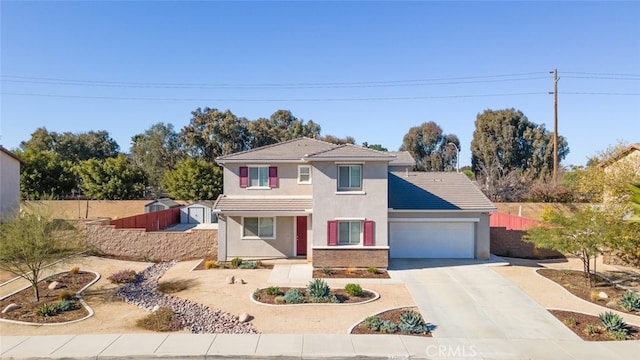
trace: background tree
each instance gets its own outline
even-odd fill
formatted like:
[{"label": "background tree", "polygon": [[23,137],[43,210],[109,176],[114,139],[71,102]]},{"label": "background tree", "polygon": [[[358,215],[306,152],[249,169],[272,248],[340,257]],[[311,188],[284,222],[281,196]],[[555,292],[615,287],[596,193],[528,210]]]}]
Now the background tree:
[{"label": "background tree", "polygon": [[175,169],[167,171],[162,180],[162,186],[170,195],[173,198],[184,200],[197,200],[216,199],[222,192],[222,169],[214,164],[201,159],[188,158],[177,163]]},{"label": "background tree", "polygon": [[425,122],[419,126],[413,127],[404,135],[402,145],[399,151],[409,151],[416,161],[418,170],[426,171],[443,171],[447,169],[454,169],[457,158],[455,147],[448,145],[450,143],[454,143],[460,149],[460,142],[456,135],[452,135],[444,134],[440,126],[434,122]]},{"label": "background tree", "polygon": [[251,136],[250,147],[254,148],[303,137],[307,137],[314,138],[320,135],[320,126],[311,120],[306,123],[302,120],[297,118],[288,110],[277,110],[269,119],[261,118],[248,122],[248,130]]},{"label": "background tree", "polygon": [[117,156],[119,150],[119,146],[116,141],[111,138],[108,132],[104,130],[98,131],[91,131],[83,133],[75,133],[67,132],[60,134],[54,132],[50,132],[44,127],[36,130],[28,141],[23,141],[20,145],[21,151],[50,151],[56,153],[61,159],[75,163],[85,160],[92,159],[104,159]]},{"label": "background tree", "polygon": [[363,142],[362,145],[362,147],[384,152],[388,152],[388,149],[380,144],[368,144],[367,142]]},{"label": "background tree", "polygon": [[636,183],[638,184],[632,184],[630,185],[631,195],[630,201],[633,212],[633,216],[632,216],[631,220],[635,222],[640,222],[640,183]]},{"label": "background tree", "polygon": [[155,196],[158,197],[162,191],[160,183],[165,171],[172,169],[178,161],[184,157],[179,140],[178,134],[174,129],[172,124],[165,124],[161,122],[153,125],[143,133],[132,136],[132,144],[130,150],[133,160],[145,173],[148,180],[148,185],[152,187]]},{"label": "background tree", "polygon": [[[553,134],[548,132],[543,125],[538,125],[528,120],[522,112],[514,109],[506,109],[502,110],[486,110],[477,116],[471,145],[472,159],[472,167],[484,191],[491,193],[496,191],[489,189],[490,185],[504,182],[501,178],[510,176],[511,172],[516,172],[518,177],[523,177],[525,186],[529,186],[537,180],[547,180],[553,172]],[[563,160],[570,150],[564,137],[558,136],[558,157],[559,161]]]},{"label": "background tree", "polygon": [[43,207],[36,207],[15,215],[7,221],[0,221],[0,237],[2,241],[0,248],[0,269],[28,280],[34,291],[35,300],[39,301],[40,295],[38,289],[42,267],[48,263],[79,251],[84,247],[82,240],[75,228],[66,222],[53,220],[50,215],[50,211]]},{"label": "background tree", "polygon": [[32,147],[25,152],[17,151],[16,154],[21,157],[24,161],[20,168],[20,186],[22,199],[30,199],[34,200],[48,198],[56,198],[71,194],[73,190],[77,187],[77,182],[76,177],[72,169],[73,165],[70,161],[62,160],[57,153],[46,150],[42,151]]},{"label": "background tree", "polygon": [[133,161],[126,156],[122,154],[114,158],[108,158],[104,160],[89,159],[80,163],[76,168],[77,173],[81,180],[80,189],[88,196],[93,199],[102,200],[124,200],[137,199],[142,197],[146,184],[146,179],[141,168],[134,164]]},{"label": "background tree", "polygon": [[344,138],[342,138],[328,134],[328,135],[319,138],[319,140],[323,141],[337,145],[351,144],[355,144],[356,143],[355,138],[351,137],[352,136],[347,136]]},{"label": "background tree", "polygon": [[201,158],[210,162],[214,162],[215,158],[221,156],[241,151],[248,150],[250,145],[250,135],[248,129],[248,121],[244,118],[238,118],[229,110],[222,112],[217,109],[205,107],[203,110],[199,108],[192,112],[192,117],[189,125],[185,126],[180,133],[180,140],[189,155],[196,158]]}]

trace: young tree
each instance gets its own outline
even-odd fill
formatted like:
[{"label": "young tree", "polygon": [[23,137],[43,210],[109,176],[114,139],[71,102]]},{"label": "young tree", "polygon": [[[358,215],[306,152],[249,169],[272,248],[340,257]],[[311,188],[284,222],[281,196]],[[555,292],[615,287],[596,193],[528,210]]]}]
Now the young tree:
[{"label": "young tree", "polygon": [[[457,159],[456,147],[460,149],[460,143],[457,135],[448,134],[444,134],[440,126],[434,122],[426,122],[418,126],[410,128],[403,138],[403,143],[399,151],[409,151],[416,161],[418,169],[429,171],[443,171],[447,169],[455,169],[455,162]],[[455,147],[451,145],[451,143],[455,144]]]},{"label": "young tree", "polygon": [[52,219],[49,211],[42,207],[33,207],[33,209],[15,215],[7,221],[0,222],[0,237],[2,241],[0,248],[0,269],[21,277],[29,281],[34,291],[35,300],[39,301],[40,295],[38,289],[38,284],[43,266],[52,261],[80,251],[84,246],[80,235],[73,226],[63,221],[57,221]]},{"label": "young tree", "polygon": [[[537,248],[549,248],[564,253],[569,253],[579,258],[583,264],[583,271],[590,287],[591,285],[591,260],[596,258],[606,248],[610,247],[613,243],[613,239],[619,238],[623,224],[622,219],[622,213],[616,208],[598,209],[586,207],[571,214],[565,214],[553,211],[544,218],[548,221],[540,226],[528,230],[524,237],[525,241],[533,243]],[[594,260],[594,274],[596,264]]]},{"label": "young tree", "polygon": [[222,169],[215,165],[202,159],[187,158],[176,165],[175,169],[166,171],[161,183],[163,188],[174,198],[184,200],[195,200],[216,199],[222,192]]},{"label": "young tree", "polygon": [[78,175],[81,180],[80,189],[88,196],[94,199],[103,200],[128,200],[142,198],[146,184],[146,179],[143,171],[137,166],[126,156],[121,154],[118,157],[101,160],[91,159],[80,163],[76,168]]}]

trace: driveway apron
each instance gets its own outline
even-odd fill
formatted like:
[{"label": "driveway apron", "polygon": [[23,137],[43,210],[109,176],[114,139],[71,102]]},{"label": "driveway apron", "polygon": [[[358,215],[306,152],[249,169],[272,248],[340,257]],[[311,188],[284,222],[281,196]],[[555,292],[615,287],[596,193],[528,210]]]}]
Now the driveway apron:
[{"label": "driveway apron", "polygon": [[435,338],[536,339],[575,340],[580,338],[513,284],[492,270],[485,263],[471,264],[454,260],[449,261],[409,260],[395,261],[394,266],[397,270],[392,270],[392,276],[403,279],[425,319],[437,327],[433,334]]}]

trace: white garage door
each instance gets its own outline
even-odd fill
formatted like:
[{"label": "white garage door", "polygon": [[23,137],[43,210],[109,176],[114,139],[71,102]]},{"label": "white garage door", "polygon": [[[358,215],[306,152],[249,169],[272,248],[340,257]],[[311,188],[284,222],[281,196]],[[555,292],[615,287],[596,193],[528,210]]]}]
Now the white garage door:
[{"label": "white garage door", "polygon": [[188,208],[188,223],[199,224],[203,223],[204,221],[204,213],[205,209],[203,208],[196,207],[192,208]]},{"label": "white garage door", "polygon": [[395,258],[474,258],[474,223],[468,222],[392,222],[390,225],[390,257]]}]

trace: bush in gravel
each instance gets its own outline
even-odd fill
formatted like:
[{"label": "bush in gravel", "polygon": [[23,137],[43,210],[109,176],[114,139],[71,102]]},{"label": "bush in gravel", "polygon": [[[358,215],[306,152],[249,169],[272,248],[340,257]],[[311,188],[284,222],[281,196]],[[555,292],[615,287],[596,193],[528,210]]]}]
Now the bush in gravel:
[{"label": "bush in gravel", "polygon": [[640,311],[640,295],[636,293],[629,291],[628,291],[624,293],[620,299],[620,305],[626,310],[632,312],[636,312]]},{"label": "bush in gravel", "polygon": [[304,296],[300,290],[295,288],[292,288],[285,293],[284,298],[286,303],[289,304],[299,304],[304,302]]},{"label": "bush in gravel", "polygon": [[257,263],[254,261],[242,261],[238,267],[240,269],[256,269],[257,267]]},{"label": "bush in gravel", "polygon": [[37,313],[39,315],[45,317],[49,317],[54,316],[58,313],[56,306],[44,303],[38,308]]},{"label": "bush in gravel", "polygon": [[69,272],[73,275],[77,275],[79,273],[80,269],[78,266],[75,266],[71,268]]},{"label": "bush in gravel", "polygon": [[78,309],[81,307],[80,306],[78,302],[74,300],[64,300],[54,305],[57,313],[62,312],[64,312]]},{"label": "bush in gravel", "polygon": [[238,268],[243,262],[242,258],[236,257],[231,260],[232,267]]},{"label": "bush in gravel", "polygon": [[328,298],[330,295],[330,288],[324,280],[320,279],[314,279],[310,281],[307,287],[307,296],[313,299],[317,299]]},{"label": "bush in gravel", "polygon": [[396,333],[398,330],[398,326],[393,322],[389,320],[385,320],[381,322],[380,326],[379,331],[383,333]]},{"label": "bush in gravel", "polygon": [[368,273],[373,274],[377,274],[378,272],[378,268],[376,267],[368,267],[367,270]]},{"label": "bush in gravel", "polygon": [[604,329],[612,333],[616,332],[621,331],[627,332],[627,325],[619,315],[615,313],[611,312],[607,312],[599,314],[599,318]]},{"label": "bush in gravel", "polygon": [[328,295],[330,296],[317,298],[313,297],[310,299],[312,303],[340,303],[339,299],[334,295]]},{"label": "bush in gravel", "polygon": [[564,322],[565,324],[570,327],[573,327],[577,325],[577,321],[572,317],[570,316],[566,318],[565,317]]},{"label": "bush in gravel", "polygon": [[583,331],[589,335],[595,335],[599,333],[600,331],[598,327],[590,324],[588,324]]},{"label": "bush in gravel", "polygon": [[280,288],[276,286],[269,286],[269,287],[265,289],[266,294],[272,296],[277,296],[282,295],[282,292]]},{"label": "bush in gravel", "polygon": [[182,329],[182,325],[177,317],[170,308],[163,307],[152,313],[142,318],[137,320],[136,324],[137,326],[147,330],[163,332],[170,331],[177,331]]},{"label": "bush in gravel", "polygon": [[626,330],[621,330],[612,332],[611,331],[611,335],[614,340],[626,340],[628,333]]},{"label": "bush in gravel", "polygon": [[127,269],[129,270],[123,270],[118,272],[111,275],[107,278],[112,283],[116,284],[120,284],[133,283],[136,279],[138,275],[137,274],[134,270],[133,270]]},{"label": "bush in gravel", "polygon": [[279,295],[274,298],[274,303],[277,304],[286,304],[285,296]]},{"label": "bush in gravel", "polygon": [[381,317],[373,315],[375,316],[370,316],[365,319],[364,322],[364,326],[368,329],[374,331],[379,331],[382,322]]},{"label": "bush in gravel", "polygon": [[62,301],[67,300],[72,300],[74,297],[74,295],[68,291],[64,290],[58,293],[58,300]]},{"label": "bush in gravel", "polygon": [[332,274],[332,268],[328,266],[323,266],[321,269],[321,270],[323,274],[328,276]]},{"label": "bush in gravel", "polygon": [[214,268],[216,268],[218,264],[216,263],[218,262],[211,260],[207,260],[209,261],[205,261],[204,266],[204,268],[208,270]]},{"label": "bush in gravel", "polygon": [[350,296],[354,296],[358,297],[362,295],[363,291],[360,285],[358,284],[357,284],[350,283],[345,286],[345,292]]},{"label": "bush in gravel", "polygon": [[402,313],[400,317],[400,321],[399,328],[403,331],[409,333],[422,333],[427,331],[424,323],[422,320],[421,316],[417,313],[413,311],[408,311]]}]

